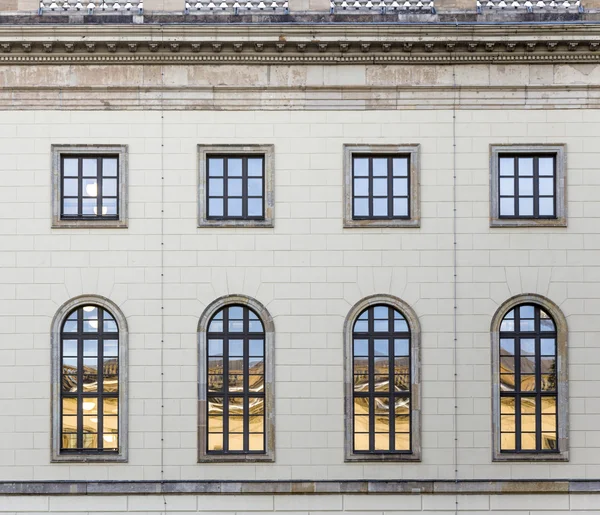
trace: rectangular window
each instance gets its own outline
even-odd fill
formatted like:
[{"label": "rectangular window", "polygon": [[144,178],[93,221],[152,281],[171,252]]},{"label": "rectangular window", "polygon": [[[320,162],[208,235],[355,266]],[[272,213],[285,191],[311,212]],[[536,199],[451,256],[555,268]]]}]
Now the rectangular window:
[{"label": "rectangular window", "polygon": [[53,174],[52,178],[53,194],[53,216],[52,227],[57,228],[84,228],[97,227],[118,228],[127,227],[128,223],[127,194],[128,166],[127,147],[120,145],[91,145],[87,146],[71,145],[53,145]]},{"label": "rectangular window", "polygon": [[118,155],[91,156],[61,155],[61,162],[61,219],[86,219],[90,218],[103,219],[118,219],[118,202],[119,162]]},{"label": "rectangular window", "polygon": [[418,166],[418,145],[397,146],[381,145],[367,145],[361,146],[345,145],[345,188],[344,195],[345,199],[344,226],[348,228],[353,227],[419,227],[420,221]]},{"label": "rectangular window", "polygon": [[274,203],[273,177],[274,171],[274,147],[270,145],[198,145],[199,168],[198,173],[199,194],[198,203],[198,227],[273,227]]},{"label": "rectangular window", "polygon": [[410,219],[409,199],[410,185],[409,168],[410,156],[406,155],[385,156],[379,155],[353,155],[353,219]]},{"label": "rectangular window", "polygon": [[564,159],[564,145],[492,145],[491,149],[490,206],[490,226],[495,227],[505,227],[566,226],[566,185]]},{"label": "rectangular window", "polygon": [[207,187],[208,219],[229,219],[260,220],[264,219],[265,174],[264,169],[265,160],[263,155],[247,156],[222,156],[208,155],[208,180]]},{"label": "rectangular window", "polygon": [[556,196],[556,156],[552,154],[542,155],[531,155],[525,154],[517,155],[499,154],[499,196],[500,218],[556,218],[555,200]]}]

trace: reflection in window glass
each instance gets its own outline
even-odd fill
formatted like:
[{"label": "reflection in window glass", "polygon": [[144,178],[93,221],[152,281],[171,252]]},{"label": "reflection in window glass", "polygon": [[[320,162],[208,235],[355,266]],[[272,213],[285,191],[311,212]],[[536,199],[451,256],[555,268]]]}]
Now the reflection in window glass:
[{"label": "reflection in window glass", "polygon": [[353,330],[353,429],[354,453],[399,453],[411,451],[410,397],[411,390],[410,337],[408,325],[403,315],[389,305],[376,305],[368,308],[357,317]]},{"label": "reflection in window glass", "polygon": [[501,322],[500,335],[500,364],[499,368],[500,380],[500,447],[502,452],[552,452],[558,450],[557,415],[557,375],[556,330],[554,320],[538,305],[523,304],[510,311]]},{"label": "reflection in window glass", "polygon": [[224,308],[215,314],[209,323],[207,338],[208,343],[207,364],[208,375],[207,379],[208,389],[208,445],[207,452],[218,454],[265,453],[265,335],[263,323],[254,312],[245,306],[232,305]]},{"label": "reflection in window glass", "polygon": [[86,305],[76,309],[66,318],[61,331],[61,453],[118,452],[118,377],[119,373],[118,358],[118,328],[114,317],[105,309],[92,305]]}]

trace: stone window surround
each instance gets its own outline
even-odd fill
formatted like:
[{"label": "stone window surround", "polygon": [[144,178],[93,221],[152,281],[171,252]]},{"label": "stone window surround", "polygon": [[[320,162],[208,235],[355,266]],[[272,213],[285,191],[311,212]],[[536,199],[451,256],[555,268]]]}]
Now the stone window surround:
[{"label": "stone window surround", "polygon": [[[198,144],[197,148],[198,156],[198,228],[213,227],[227,228],[232,227],[257,227],[270,228],[274,227],[274,145],[270,144],[265,145],[259,144],[242,145],[236,144],[222,144],[218,145],[206,144]],[[208,219],[206,196],[207,192],[207,157],[211,154],[246,155],[258,154],[264,156],[264,178],[265,182],[264,215],[264,220],[224,219]]]},{"label": "stone window surround", "polygon": [[[492,461],[497,462],[523,461],[536,462],[569,461],[568,412],[568,350],[567,346],[568,330],[566,318],[558,306],[550,300],[538,294],[519,294],[505,301],[496,311],[492,319],[491,325],[492,387],[491,397],[492,401]],[[557,396],[558,453],[541,453],[537,454],[500,451],[500,412],[499,345],[500,326],[504,317],[514,308],[523,304],[534,304],[545,310],[553,319],[556,325],[557,345],[557,379],[558,383]]]},{"label": "stone window surround", "polygon": [[[51,148],[52,156],[52,228],[128,228],[128,223],[128,145],[103,145],[52,144]],[[119,199],[118,204],[119,216],[118,220],[96,219],[61,219],[61,193],[62,189],[61,178],[61,155],[85,155],[91,155],[118,154],[119,168],[118,174],[119,180],[118,191]]]},{"label": "stone window surround", "polygon": [[[490,227],[567,227],[566,166],[566,144],[548,144],[543,143],[539,144],[490,144]],[[556,168],[555,172],[556,180],[556,218],[550,219],[524,218],[499,218],[499,155],[504,154],[518,154],[520,153],[526,154],[543,153],[556,153]]]},{"label": "stone window surround", "polygon": [[[258,301],[248,296],[240,294],[229,294],[215,300],[206,307],[200,318],[197,331],[198,335],[198,357],[199,361],[198,372],[198,463],[215,462],[239,462],[244,463],[275,462],[275,399],[274,394],[275,384],[274,380],[275,348],[275,332],[273,319],[265,306]],[[264,454],[208,454],[207,449],[207,429],[208,425],[206,408],[208,395],[207,386],[207,334],[208,326],[213,316],[223,308],[232,305],[242,305],[255,312],[263,324],[265,333],[265,441],[266,445]]]},{"label": "stone window surround", "polygon": [[[345,394],[344,409],[345,430],[344,453],[345,462],[421,462],[421,387],[420,350],[421,330],[419,320],[415,312],[407,303],[396,297],[388,294],[375,294],[364,298],[357,302],[350,310],[345,320],[344,327],[344,390]],[[399,311],[405,318],[409,326],[411,337],[410,351],[411,355],[411,444],[412,452],[392,454],[386,453],[353,453],[353,446],[353,344],[353,326],[357,318],[365,309],[378,304],[386,304]]]},{"label": "stone window surround", "polygon": [[[99,295],[81,295],[66,302],[58,309],[52,321],[51,330],[51,354],[52,416],[51,462],[58,462],[81,463],[96,462],[128,462],[128,329],[127,320],[117,305],[108,299]],[[107,454],[60,454],[60,445],[61,364],[60,360],[61,328],[66,318],[74,309],[89,304],[97,305],[111,313],[117,322],[119,333],[119,428],[118,432],[119,444],[119,452]]]},{"label": "stone window surround", "polygon": [[[361,228],[376,227],[383,228],[387,227],[396,228],[419,228],[421,215],[420,208],[420,163],[419,159],[420,149],[420,144],[389,145],[371,144],[344,144],[343,175],[344,228]],[[357,220],[353,219],[353,211],[352,162],[353,154],[409,154],[409,203],[410,219],[363,219]]]}]

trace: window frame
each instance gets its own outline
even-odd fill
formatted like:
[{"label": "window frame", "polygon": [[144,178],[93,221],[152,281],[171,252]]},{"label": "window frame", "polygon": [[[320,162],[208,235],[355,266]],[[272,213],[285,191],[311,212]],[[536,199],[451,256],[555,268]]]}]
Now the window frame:
[{"label": "window frame", "polygon": [[[350,144],[344,144],[343,183],[344,228],[388,227],[405,228],[419,228],[421,216],[420,207],[420,144],[388,145],[374,145],[364,144],[360,145]],[[354,218],[354,157],[395,157],[408,157],[409,161],[408,172],[408,208],[409,216],[394,218],[390,216],[373,218],[364,217]]]},{"label": "window frame", "polygon": [[[568,408],[568,356],[567,347],[568,330],[566,318],[556,304],[541,295],[533,294],[525,294],[512,297],[503,303],[497,310],[492,319],[491,326],[492,388],[492,460],[496,462],[525,461],[553,462],[558,461],[569,461]],[[513,451],[501,450],[500,410],[501,406],[500,381],[500,326],[506,315],[513,309],[523,305],[535,305],[546,312],[553,319],[556,330],[556,334],[557,400],[557,415],[558,451]]]},{"label": "window frame", "polygon": [[[344,390],[345,394],[344,411],[345,429],[344,456],[345,462],[421,462],[421,389],[420,350],[421,332],[419,320],[413,309],[406,303],[400,299],[391,295],[375,294],[358,301],[349,311],[344,324]],[[400,312],[404,317],[408,325],[410,334],[410,371],[411,377],[410,396],[411,450],[394,452],[387,451],[377,452],[354,451],[353,382],[353,340],[354,324],[362,312],[369,308],[378,305],[386,305]]]},{"label": "window frame", "polygon": [[[66,302],[58,309],[53,319],[51,328],[52,424],[52,431],[51,462],[128,462],[128,328],[126,319],[116,304],[108,299],[98,295],[82,295]],[[61,387],[62,327],[67,317],[75,310],[90,304],[95,305],[109,312],[114,318],[118,327],[118,354],[119,370],[118,379],[119,383],[118,396],[118,438],[119,444],[118,451],[111,450],[106,452],[96,451],[91,452],[61,451],[61,425],[62,402]]]},{"label": "window frame", "polygon": [[[53,144],[51,148],[52,156],[52,228],[128,228],[128,145],[59,145]],[[89,158],[101,158],[115,156],[118,160],[117,181],[117,215],[109,217],[84,217],[80,215],[63,218],[62,213],[63,185],[63,161],[65,157]]]},{"label": "window frame", "polygon": [[[251,463],[258,462],[275,462],[275,403],[274,390],[275,336],[273,319],[265,307],[258,301],[245,295],[226,295],[215,300],[207,306],[200,318],[198,325],[198,358],[199,362],[198,371],[198,463],[235,462]],[[264,393],[265,441],[264,453],[240,451],[225,453],[208,452],[208,347],[208,329],[211,319],[223,308],[235,305],[243,306],[255,312],[262,323],[264,330],[264,375],[265,389]]]},{"label": "window frame", "polygon": [[[270,228],[274,227],[274,145],[239,145],[233,144],[211,145],[200,144],[197,146],[198,152],[198,219],[197,223],[199,228],[210,227],[219,227],[223,228],[234,227],[263,227]],[[233,218],[219,217],[212,217],[208,215],[208,158],[213,157],[227,158],[232,157],[252,158],[254,156],[263,156],[263,218],[249,218],[237,217]]]},{"label": "window frame", "polygon": [[[490,227],[567,227],[566,169],[566,144],[530,144],[506,145],[490,144]],[[499,159],[504,156],[509,157],[554,157],[555,163],[554,199],[555,207],[555,217],[548,217],[500,216],[500,174]],[[534,193],[537,186],[534,181]]]}]

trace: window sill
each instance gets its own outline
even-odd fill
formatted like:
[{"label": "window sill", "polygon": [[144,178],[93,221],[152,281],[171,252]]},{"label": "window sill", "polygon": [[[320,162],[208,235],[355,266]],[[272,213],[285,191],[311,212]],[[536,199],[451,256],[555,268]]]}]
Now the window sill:
[{"label": "window sill", "polygon": [[118,229],[128,228],[128,220],[109,220],[87,219],[66,220],[60,219],[54,219],[51,226],[53,229],[70,228],[88,229],[103,228],[120,228]]},{"label": "window sill", "polygon": [[274,453],[267,453],[265,454],[224,454],[220,455],[214,454],[204,454],[198,457],[198,463],[259,463],[264,462],[275,463]]},{"label": "window sill", "polygon": [[420,454],[416,452],[408,453],[389,454],[387,453],[375,453],[363,454],[350,453],[345,456],[345,462],[420,462],[421,458]]},{"label": "window sill", "polygon": [[395,220],[363,219],[359,220],[351,219],[344,219],[344,228],[420,228],[420,219],[405,219]]},{"label": "window sill", "polygon": [[500,453],[496,452],[491,460],[494,462],[568,462],[569,460],[568,452],[558,453],[527,453],[523,454],[517,453]]},{"label": "window sill", "polygon": [[93,462],[108,463],[125,463],[128,461],[127,457],[121,454],[111,454],[56,454],[52,456],[51,463],[60,463],[64,462],[69,463],[89,463]]},{"label": "window sill", "polygon": [[563,217],[562,218],[548,219],[510,219],[490,218],[490,227],[562,227],[567,227],[567,219]]},{"label": "window sill", "polygon": [[197,227],[200,228],[237,228],[241,227],[250,228],[273,228],[274,224],[273,219],[257,220],[233,220],[229,219],[217,220],[208,220],[199,220]]}]

